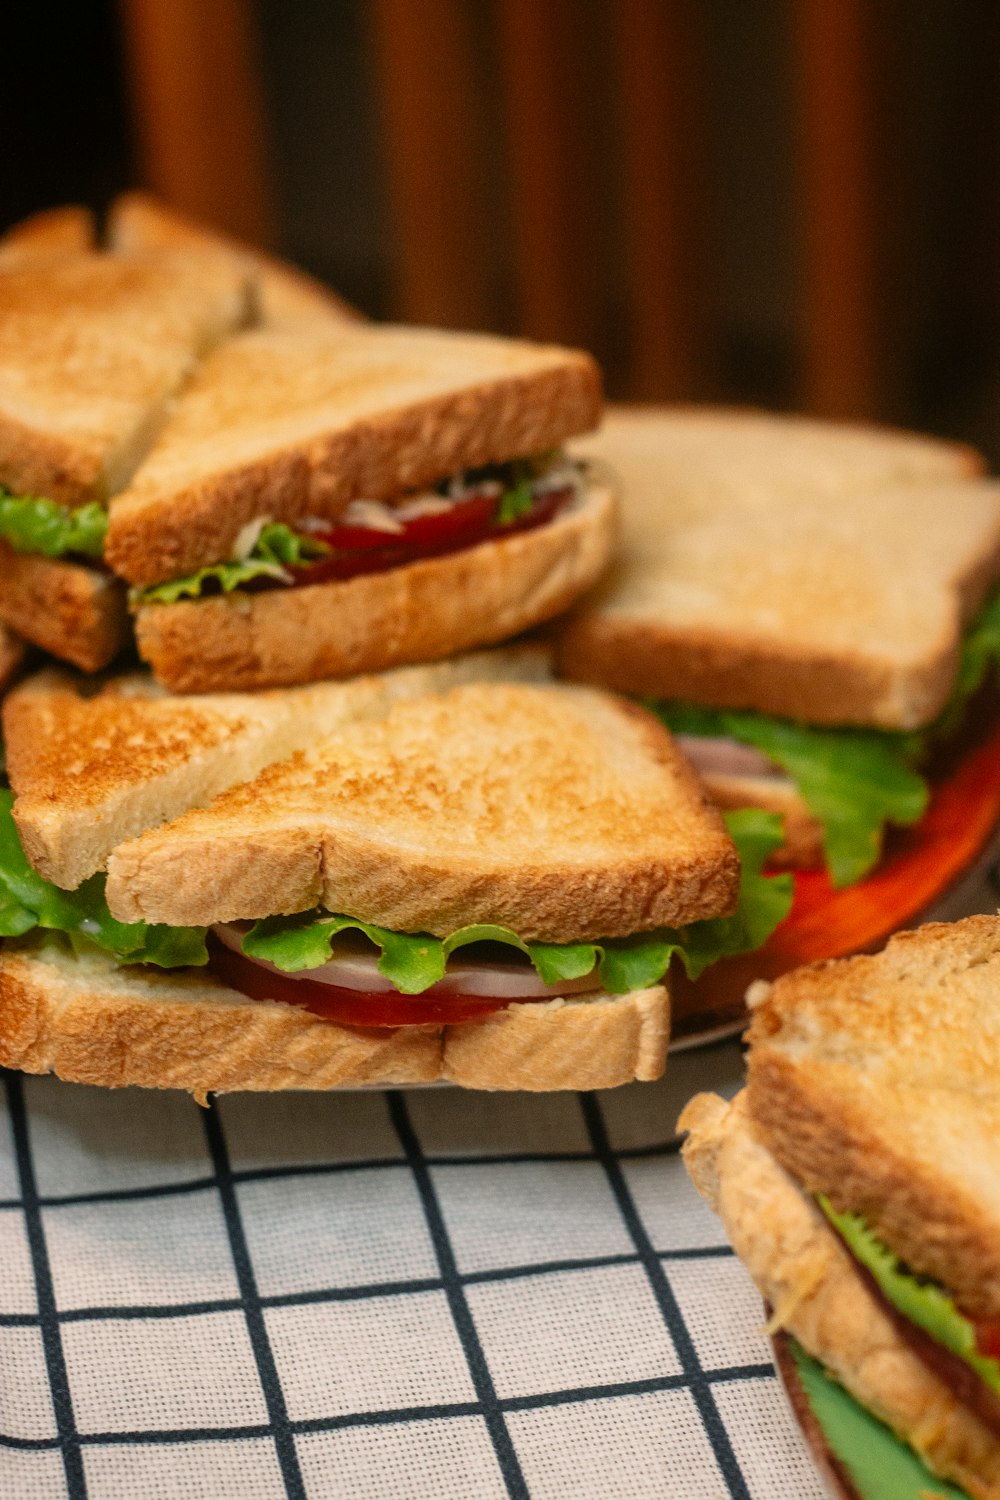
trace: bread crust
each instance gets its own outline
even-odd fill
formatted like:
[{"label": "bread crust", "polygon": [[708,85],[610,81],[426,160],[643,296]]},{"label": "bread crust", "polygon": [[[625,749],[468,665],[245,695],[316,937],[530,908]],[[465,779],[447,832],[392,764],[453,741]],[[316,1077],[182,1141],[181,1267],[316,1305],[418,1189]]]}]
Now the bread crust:
[{"label": "bread crust", "polygon": [[193,254],[153,251],[120,258],[82,252],[32,257],[4,267],[0,280],[0,332],[4,352],[0,365],[0,480],[15,493],[41,495],[65,504],[105,499],[128,482],[169,412],[171,399],[192,373],[199,357],[248,319],[251,283],[229,265]]},{"label": "bread crust", "polygon": [[394,1029],[342,1027],[291,1005],[249,1000],[198,970],[167,972],[121,967],[101,955],[78,959],[61,949],[36,950],[30,944],[8,943],[0,955],[0,1063],[31,1073],[53,1072],[65,1080],[109,1087],[133,1086],[186,1089],[202,1100],[210,1092],[388,1086],[445,1081],[476,1089],[540,1091],[603,1088],[660,1075],[666,1059],[669,1007],[663,986],[623,996],[514,1006],[494,1017],[453,1026],[407,1026]]},{"label": "bread crust", "polygon": [[936,923],[894,937],[882,954],[812,966],[781,978],[757,996],[751,1027],[747,1098],[755,1132],[778,1160],[808,1191],[826,1193],[837,1207],[861,1213],[877,1233],[913,1270],[942,1282],[970,1317],[1000,1319],[1000,1264],[996,1255],[1000,1215],[995,1186],[1000,1168],[1000,1104],[995,1087],[1000,1070],[1000,917],[976,916],[952,924]]},{"label": "bread crust", "polygon": [[551,672],[548,654],[538,642],[524,644],[338,683],[324,683],[300,690],[183,697],[168,696],[144,673],[126,674],[95,685],[64,671],[47,670],[31,677],[8,695],[2,709],[9,778],[16,794],[14,816],[25,852],[39,874],[69,890],[102,867],[114,846],[210,800],[219,793],[351,723],[384,717],[395,703],[473,681],[547,681]]},{"label": "bread crust", "polygon": [[36,212],[7,229],[0,240],[0,263],[33,259],[47,255],[92,249],[96,241],[96,228],[93,213],[83,205],[66,205]]},{"label": "bread crust", "polygon": [[[596,425],[601,412],[601,379],[595,361],[582,352],[497,338],[401,328],[334,328],[297,326],[256,330],[236,337],[205,362],[132,485],[112,502],[105,555],[115,571],[135,585],[148,586],[229,558],[242,528],[262,516],[293,523],[308,517],[336,518],[353,498],[390,499],[471,467],[538,453]],[[228,446],[212,440],[224,424]]]},{"label": "bread crust", "polygon": [[468,924],[503,922],[528,941],[564,943],[614,938],[725,914],[736,908],[739,860],[720,818],[665,729],[646,711],[583,688],[510,684],[471,684],[397,705],[383,720],[350,726],[308,753],[295,755],[175,821],[118,846],[108,858],[107,901],[116,919],[199,926],[324,907],[398,931],[446,935]]},{"label": "bread crust", "polygon": [[729,1106],[715,1096],[699,1095],[684,1110],[678,1128],[691,1131],[683,1153],[694,1183],[721,1216],[733,1247],[774,1312],[773,1326],[786,1328],[845,1388],[916,1450],[935,1473],[956,1481],[978,1500],[996,1500],[1000,1493],[1000,1443],[901,1339],[889,1317],[862,1280],[851,1257],[819,1213],[750,1131],[742,1096]]},{"label": "bread crust", "polygon": [[[791,638],[757,641],[735,634],[669,628],[649,622],[586,611],[570,618],[556,638],[559,672],[570,679],[629,693],[722,708],[747,709],[822,725],[852,724],[906,730],[925,726],[944,705],[954,680],[960,650],[958,630],[909,675],[857,652],[804,650]],[[985,590],[970,590],[970,616],[982,600]],[[988,571],[991,577],[1000,565],[1000,557],[991,560]]]},{"label": "bread crust", "polygon": [[505,640],[561,612],[596,580],[606,563],[613,543],[616,512],[614,496],[606,487],[589,487],[582,497],[545,525],[451,554],[351,580],[140,607],[135,629],[141,656],[149,662],[158,680],[175,692],[246,690],[344,677],[442,657]]},{"label": "bread crust", "polygon": [[0,618],[28,641],[88,672],[102,669],[127,645],[131,635],[125,592],[120,582],[101,570],[76,563],[16,551],[6,542],[0,539],[0,568],[4,580],[0,592]]},{"label": "bread crust", "polygon": [[853,723],[895,729],[915,729],[934,719],[953,685],[962,631],[1000,575],[1000,492],[994,483],[975,479],[982,464],[971,450],[911,435],[750,413],[611,407],[604,428],[577,451],[617,472],[623,497],[623,544],[605,581],[569,615],[558,631],[559,671],[575,680],[641,695],[775,714],[818,724]]}]

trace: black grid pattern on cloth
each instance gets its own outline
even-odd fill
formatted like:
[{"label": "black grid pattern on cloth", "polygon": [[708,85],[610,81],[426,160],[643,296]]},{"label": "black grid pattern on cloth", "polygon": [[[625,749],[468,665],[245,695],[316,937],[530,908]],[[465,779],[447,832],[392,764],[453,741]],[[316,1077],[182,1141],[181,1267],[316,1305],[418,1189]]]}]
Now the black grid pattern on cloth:
[{"label": "black grid pattern on cloth", "polygon": [[[713,1242],[659,1244],[629,1179],[633,1169],[677,1161],[668,1122],[659,1136],[612,1146],[605,1097],[562,1096],[558,1131],[545,1127],[544,1149],[444,1151],[426,1143],[427,1099],[392,1091],[382,1096],[388,1128],[381,1150],[330,1160],[235,1165],[223,1111],[214,1100],[199,1116],[208,1170],[177,1176],[165,1165],[161,1181],[42,1193],[35,1158],[29,1088],[19,1074],[3,1074],[11,1141],[10,1195],[0,1194],[0,1217],[21,1214],[36,1306],[0,1311],[0,1330],[38,1330],[52,1410],[52,1430],[44,1434],[4,1431],[3,1370],[0,1364],[0,1497],[22,1492],[5,1486],[3,1453],[58,1457],[69,1500],[128,1491],[95,1489],[88,1477],[88,1457],[101,1449],[101,1474],[123,1449],[260,1441],[274,1459],[276,1479],[268,1494],[302,1497],[343,1492],[307,1477],[301,1443],[311,1435],[383,1430],[472,1418],[485,1430],[497,1494],[516,1500],[577,1493],[570,1469],[562,1486],[548,1474],[534,1485],[525,1461],[525,1426],[557,1408],[594,1408],[659,1394],[684,1402],[686,1440],[699,1454],[708,1478],[705,1500],[749,1500],[765,1491],[744,1472],[725,1413],[737,1388],[753,1392],[768,1419],[787,1423],[763,1342],[732,1361],[701,1355],[672,1278],[736,1268],[720,1230]],[[105,1329],[185,1328],[190,1339],[215,1338],[221,1319],[246,1368],[242,1375],[256,1391],[245,1419],[101,1427],[80,1408],[80,1381],[74,1382],[66,1344]],[[275,1319],[321,1309],[357,1311],[377,1320],[390,1305],[405,1338],[416,1337],[408,1304],[417,1309],[437,1308],[456,1349],[452,1396],[410,1399],[340,1410],[334,1400],[302,1410],[302,1396],[286,1392],[289,1358],[275,1347]],[[307,1193],[323,1182],[345,1193],[353,1177],[376,1191],[412,1192],[429,1246],[418,1274],[323,1279],[319,1265],[315,1285],[275,1290],[273,1267],[256,1263],[268,1226],[252,1195],[278,1186]],[[230,1294],[156,1297],[82,1303],[58,1292],[66,1273],[60,1227],[69,1212],[169,1213],[183,1223],[197,1204],[218,1212],[231,1264],[217,1273]],[[588,1363],[589,1311],[583,1307],[577,1339],[582,1373],[538,1388],[518,1389],[517,1357],[496,1334],[489,1298],[567,1301],[605,1283],[625,1299],[648,1298],[650,1322],[662,1321],[659,1368],[630,1368],[609,1324],[610,1352]],[[521,1261],[472,1264],[480,1253],[460,1195],[472,1184],[504,1183],[503,1173],[537,1172],[544,1192],[560,1193],[561,1173],[600,1203],[600,1245],[566,1242],[564,1255],[530,1253]],[[235,1473],[230,1490],[225,1478],[205,1495],[242,1494]],[[573,1225],[572,1195],[567,1216],[556,1225]],[[431,1333],[423,1356],[434,1361]],[[179,1478],[177,1495],[193,1493]],[[49,1089],[74,1089],[46,1079]]]}]

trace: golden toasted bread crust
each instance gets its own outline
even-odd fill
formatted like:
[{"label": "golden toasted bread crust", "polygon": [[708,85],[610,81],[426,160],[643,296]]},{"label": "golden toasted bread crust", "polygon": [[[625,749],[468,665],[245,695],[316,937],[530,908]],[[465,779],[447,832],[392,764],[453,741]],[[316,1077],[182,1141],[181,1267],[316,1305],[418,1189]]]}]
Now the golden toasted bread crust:
[{"label": "golden toasted bread crust", "polygon": [[292,691],[176,697],[165,694],[145,673],[130,674],[96,685],[60,670],[37,673],[8,695],[3,711],[8,773],[16,795],[14,814],[25,851],[40,874],[68,889],[103,867],[114,846],[195,806],[204,806],[218,793],[353,722],[385,716],[394,703],[469,681],[547,681],[549,654],[539,644],[524,644],[497,651],[475,653],[438,663]]},{"label": "golden toasted bread crust", "polygon": [[38,212],[10,227],[0,239],[0,264],[32,259],[54,254],[92,249],[96,241],[96,228],[93,213],[82,205],[67,205]]},{"label": "golden toasted bread crust", "polygon": [[908,730],[926,723],[940,710],[954,680],[961,631],[1000,574],[1000,489],[973,477],[977,460],[965,449],[910,435],[748,414],[612,408],[602,432],[580,444],[583,455],[604,461],[618,476],[623,496],[623,543],[620,555],[601,586],[570,615],[560,633],[560,670],[571,678],[633,693],[771,713],[818,723],[861,723]]},{"label": "golden toasted bread crust", "polygon": [[284,261],[226,237],[185,216],[146,192],[134,191],[119,195],[109,212],[108,243],[113,252],[127,252],[155,248],[185,248],[217,253],[238,266],[249,268],[259,281],[262,316],[268,322],[296,316],[342,323],[365,322],[364,315],[316,279]]},{"label": "golden toasted bread crust", "polygon": [[860,652],[803,650],[792,638],[757,643],[735,633],[686,631],[595,613],[585,613],[568,621],[558,643],[559,672],[571,679],[638,695],[693,702],[710,707],[746,708],[818,724],[858,724],[904,729],[924,726],[942,708],[954,680],[959,650],[957,630],[921,664],[918,672],[904,679],[890,664],[869,660]]},{"label": "golden toasted bread crust", "polygon": [[474,466],[540,452],[596,425],[601,409],[600,373],[592,358],[579,352],[513,340],[417,329],[297,326],[254,330],[230,341],[205,362],[131,486],[112,503],[105,555],[113,568],[135,585],[150,585],[229,558],[241,529],[261,516],[293,523],[307,516],[336,517],[353,498],[387,499]]},{"label": "golden toasted bread crust", "polygon": [[930,924],[892,939],[883,953],[810,967],[778,979],[757,1002],[750,1031],[748,1101],[755,1131],[779,1161],[809,1192],[825,1192],[838,1207],[861,1213],[882,1239],[917,1272],[941,1281],[970,1316],[1000,1319],[1000,1262],[996,1253],[1000,1224],[1000,972],[1000,917],[976,916],[952,924]]},{"label": "golden toasted bread crust", "polygon": [[0,590],[0,618],[32,643],[88,672],[102,669],[128,642],[131,635],[124,589],[120,582],[102,571],[83,565],[16,551],[0,539],[0,568],[3,580]]},{"label": "golden toasted bread crust", "polygon": [[773,1326],[786,1328],[845,1388],[916,1450],[935,1474],[954,1480],[978,1500],[995,1500],[1000,1494],[1000,1443],[902,1341],[886,1313],[861,1279],[852,1258],[820,1214],[755,1137],[748,1124],[742,1097],[728,1105],[714,1096],[699,1095],[685,1109],[678,1127],[691,1131],[683,1152],[694,1183],[721,1216],[733,1247],[774,1312]]},{"label": "golden toasted bread crust", "polygon": [[616,504],[609,489],[594,486],[548,524],[449,555],[346,581],[142,607],[137,614],[136,631],[141,656],[150,663],[158,679],[176,693],[258,689],[381,670],[406,663],[429,661],[477,646],[502,641],[561,612],[598,578],[612,550]]},{"label": "golden toasted bread crust", "polygon": [[201,925],[325,907],[401,931],[447,934],[471,922],[503,922],[531,941],[562,943],[626,935],[732,911],[738,890],[739,859],[716,811],[663,727],[645,711],[583,688],[511,684],[474,684],[399,704],[382,720],[356,725],[221,795],[212,804],[116,848],[108,859],[107,901],[117,919]]},{"label": "golden toasted bread crust", "polygon": [[190,375],[199,357],[245,321],[249,311],[251,286],[247,276],[216,260],[179,252],[153,251],[124,258],[78,252],[0,267],[0,481],[16,493],[38,494],[66,503],[105,498],[128,482],[167,415],[170,400]]},{"label": "golden toasted bread crust", "polygon": [[0,1063],[32,1073],[52,1072],[67,1080],[112,1087],[184,1088],[202,1099],[210,1091],[316,1089],[447,1081],[471,1088],[518,1090],[592,1089],[660,1076],[666,1059],[669,1007],[662,986],[624,996],[514,1006],[496,1016],[455,1026],[408,1026],[392,1029],[342,1027],[289,1004],[251,1001],[198,970],[173,971],[119,966],[100,956],[77,959],[65,952],[12,943],[0,955]]}]

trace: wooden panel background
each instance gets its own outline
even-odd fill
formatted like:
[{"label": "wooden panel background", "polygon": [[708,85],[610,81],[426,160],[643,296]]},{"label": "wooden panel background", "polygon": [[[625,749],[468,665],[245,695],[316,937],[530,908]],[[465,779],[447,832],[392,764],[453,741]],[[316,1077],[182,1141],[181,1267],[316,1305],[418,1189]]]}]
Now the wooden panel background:
[{"label": "wooden panel background", "polygon": [[[606,361],[615,393],[655,400],[727,396],[719,310],[723,260],[741,247],[720,243],[719,163],[709,7],[690,0],[361,0],[391,231],[391,281],[386,310],[396,317],[451,326],[477,326],[584,344]],[[781,236],[793,266],[786,403],[828,416],[893,416],[900,405],[887,309],[891,295],[883,169],[885,100],[875,62],[885,10],[873,0],[774,0],[783,42],[783,147],[794,187]],[[275,227],[252,0],[120,0],[145,181],[180,206],[251,240],[268,243]]]}]

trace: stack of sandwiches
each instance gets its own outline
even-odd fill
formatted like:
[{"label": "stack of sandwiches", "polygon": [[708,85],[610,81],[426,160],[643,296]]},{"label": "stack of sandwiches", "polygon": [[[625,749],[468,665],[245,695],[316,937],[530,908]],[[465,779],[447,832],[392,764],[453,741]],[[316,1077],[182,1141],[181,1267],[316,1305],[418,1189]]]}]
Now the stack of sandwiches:
[{"label": "stack of sandwiches", "polygon": [[[230,926],[314,913],[428,941],[439,968],[482,927],[491,945],[520,944],[521,999],[566,1000],[552,985],[592,994],[614,969],[609,945],[658,943],[657,961],[631,964],[629,994],[659,985],[678,947],[692,976],[716,958],[755,950],[788,909],[793,887],[762,865],[827,866],[833,886],[857,880],[877,862],[886,824],[914,824],[927,806],[926,765],[954,730],[996,650],[1000,493],[969,449],[917,436],[745,414],[659,409],[613,410],[601,429],[600,374],[586,353],[517,340],[370,324],[302,274],[130,194],[113,207],[103,250],[86,215],[65,209],[21,225],[0,251],[0,545],[4,570],[0,617],[27,642],[90,674],[121,658],[124,671],[93,684],[48,670],[15,691],[5,712],[12,794],[9,842],[57,892],[97,889],[113,924],[198,931],[199,965],[234,976]],[[411,790],[380,815],[381,838],[360,845],[345,786],[369,787],[368,770],[338,770],[358,734],[371,740],[358,765],[392,764]],[[481,653],[550,621],[559,685],[543,647]],[[336,954],[315,943],[303,970],[337,968],[339,950],[363,941],[337,933]],[[38,942],[29,903],[13,915],[7,938]],[[536,962],[538,946],[580,949],[569,969]],[[505,842],[499,803],[519,808],[517,839]],[[386,901],[411,867],[421,872],[405,901]],[[612,805],[648,830],[619,838]],[[153,678],[126,670],[131,641]],[[553,883],[564,890],[559,918],[544,905]],[[624,497],[624,536],[612,557],[619,498]],[[302,816],[303,776],[321,787]],[[395,751],[421,735],[419,758]],[[10,638],[8,673],[24,648]],[[442,881],[453,906],[434,906]]]},{"label": "stack of sandwiches", "polygon": [[[977,1500],[1000,1494],[1000,1277],[998,1271],[1000,1152],[1000,917],[981,916],[898,935],[881,954],[801,970],[755,992],[746,1089],[732,1102],[699,1094],[682,1114],[687,1165],[697,1187],[721,1215],[730,1240],[771,1308],[770,1324],[820,1412],[824,1372],[913,1449],[930,1471],[912,1492],[939,1494],[933,1475],[952,1481]],[[860,1453],[836,1450],[833,1457],[850,1473]],[[890,1493],[889,1469],[873,1493]]]},{"label": "stack of sandwiches", "polygon": [[[375,325],[293,268],[209,233],[139,194],[112,209],[105,250],[80,209],[36,216],[0,242],[0,684],[9,786],[0,786],[0,1064],[105,1086],[270,1090],[448,1082],[479,1089],[600,1089],[661,1074],[670,1040],[671,990],[711,972],[778,973],[766,947],[811,878],[829,899],[871,875],[902,827],[915,832],[953,768],[978,754],[975,854],[1000,803],[989,676],[1000,655],[1000,490],[967,448],[911,435],[753,414],[647,408],[602,412],[600,373],[586,353],[510,339]],[[982,918],[895,938],[883,954],[803,970],[753,990],[749,1086],[733,1104],[702,1095],[683,1114],[688,1164],[771,1306],[786,1356],[827,1371],[943,1475],[980,1497],[1000,1494],[1000,1292],[994,1271],[1000,919]],[[882,914],[891,926],[915,915],[914,902]]]},{"label": "stack of sandwiches", "polygon": [[[0,817],[0,1061],[99,1084],[261,1089],[446,1080],[484,1088],[602,1087],[662,1072],[669,1034],[668,971],[673,959],[694,976],[720,956],[756,946],[788,909],[787,881],[761,871],[781,836],[774,818],[751,811],[724,822],[667,731],[648,711],[599,691],[553,682],[548,651],[540,643],[482,652],[560,613],[597,580],[610,555],[617,502],[610,485],[562,445],[600,420],[600,374],[587,354],[500,338],[368,325],[293,272],[130,198],[112,214],[110,251],[70,244],[75,221],[37,224],[0,274],[0,321],[9,332],[0,366],[0,531],[6,548],[0,610],[31,644],[91,673],[119,654],[133,618],[139,655],[154,669],[83,677],[49,667],[13,688],[3,708],[9,782]],[[59,602],[74,591],[90,605],[89,627]]]}]

